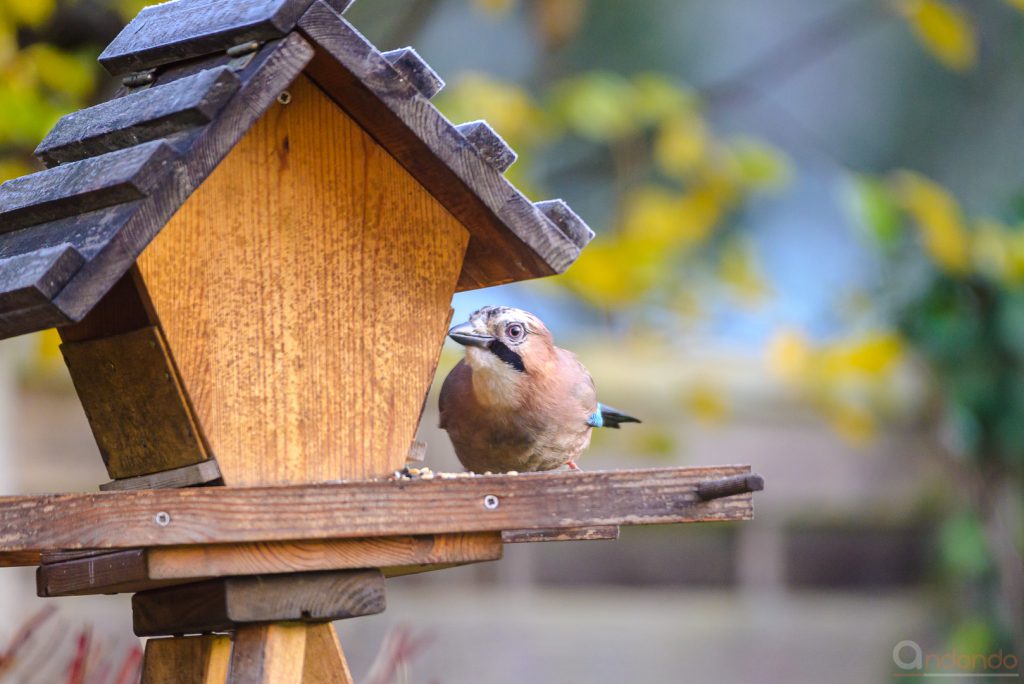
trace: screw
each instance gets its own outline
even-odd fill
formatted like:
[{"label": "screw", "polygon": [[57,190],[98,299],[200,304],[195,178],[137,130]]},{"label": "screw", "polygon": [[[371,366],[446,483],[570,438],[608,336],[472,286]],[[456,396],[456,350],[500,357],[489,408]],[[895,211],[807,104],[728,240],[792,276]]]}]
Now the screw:
[{"label": "screw", "polygon": [[280,104],[285,105],[290,104],[292,97],[289,91],[285,90],[278,95],[277,100]]},{"label": "screw", "polygon": [[489,494],[484,497],[483,502],[484,507],[489,510],[496,510],[499,506],[499,501],[498,497],[494,495]]},{"label": "screw", "polygon": [[161,527],[165,527],[169,525],[171,521],[171,517],[168,512],[163,511],[159,511],[154,517],[154,521],[157,525]]}]

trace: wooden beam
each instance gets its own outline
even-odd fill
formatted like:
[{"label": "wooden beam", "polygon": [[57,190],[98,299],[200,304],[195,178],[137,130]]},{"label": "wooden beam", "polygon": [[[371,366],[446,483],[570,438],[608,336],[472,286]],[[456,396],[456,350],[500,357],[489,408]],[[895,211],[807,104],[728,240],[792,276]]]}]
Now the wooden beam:
[{"label": "wooden beam", "polygon": [[245,624],[284,621],[324,622],[379,613],[385,609],[384,576],[377,570],[350,570],[310,573],[220,578],[208,581],[146,591],[135,594],[132,599],[134,632],[139,636],[157,636],[231,630]]},{"label": "wooden beam", "polygon": [[74,246],[66,243],[6,258],[0,258],[0,310],[11,310],[50,306],[51,299],[59,292],[82,266],[84,259]]},{"label": "wooden beam", "polygon": [[44,563],[37,572],[37,592],[40,597],[133,592],[216,577],[369,568],[382,568],[386,575],[409,574],[427,566],[442,564],[451,565],[500,559],[502,552],[502,540],[497,532],[428,536],[383,537],[372,539],[338,539],[302,542],[280,542],[132,549]]},{"label": "wooden beam", "polygon": [[172,639],[152,639],[146,642],[141,681],[145,684],[225,684],[231,652],[231,638],[226,635],[205,635]]},{"label": "wooden beam", "polygon": [[63,344],[61,348],[109,475],[113,478],[127,478],[191,465],[208,459],[206,450],[163,336],[157,327],[148,327],[111,337]]},{"label": "wooden beam", "polygon": [[15,552],[113,548],[385,536],[604,525],[625,525],[750,519],[752,515],[751,493],[700,502],[695,491],[700,482],[749,473],[749,465],[609,471],[532,473],[447,479],[347,482],[333,484],[251,487],[224,487],[6,497],[0,498],[0,552]]},{"label": "wooden beam", "polygon": [[227,684],[302,684],[308,627],[302,623],[264,624],[247,626],[238,630],[235,635]]},{"label": "wooden beam", "polygon": [[614,525],[599,526],[526,530],[507,530],[502,532],[502,542],[506,544],[513,543],[600,540],[615,540],[619,538],[619,527]]},{"label": "wooden beam", "polygon": [[222,477],[219,468],[215,460],[210,459],[205,461],[163,471],[110,481],[99,486],[100,491],[133,490],[172,488],[190,487],[219,481]]},{"label": "wooden beam", "polygon": [[312,625],[307,626],[305,658],[302,684],[355,684],[348,666],[334,626],[329,623]]}]

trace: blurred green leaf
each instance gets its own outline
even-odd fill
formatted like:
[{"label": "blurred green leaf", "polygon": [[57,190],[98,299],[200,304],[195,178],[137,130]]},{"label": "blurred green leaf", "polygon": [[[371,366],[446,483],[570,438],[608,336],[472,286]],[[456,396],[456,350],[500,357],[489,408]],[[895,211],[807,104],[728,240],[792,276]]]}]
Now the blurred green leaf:
[{"label": "blurred green leaf", "polygon": [[956,576],[965,579],[977,579],[991,571],[992,565],[990,554],[981,524],[975,512],[965,509],[954,514],[943,523],[938,535],[940,557],[947,570]]},{"label": "blurred green leaf", "polygon": [[636,132],[639,126],[634,109],[635,92],[629,82],[621,76],[607,72],[594,71],[586,73],[562,83],[555,95],[556,111],[570,130],[584,138],[599,142],[610,142]]},{"label": "blurred green leaf", "polygon": [[793,172],[786,157],[777,149],[761,141],[741,136],[731,141],[730,146],[731,152],[738,166],[741,182],[754,188],[777,190],[787,185]]},{"label": "blurred green leaf", "polygon": [[884,249],[890,250],[899,242],[903,232],[903,222],[899,209],[885,184],[876,178],[864,175],[855,175],[850,178],[849,186],[853,210],[857,216],[859,225],[864,227],[873,241]]}]

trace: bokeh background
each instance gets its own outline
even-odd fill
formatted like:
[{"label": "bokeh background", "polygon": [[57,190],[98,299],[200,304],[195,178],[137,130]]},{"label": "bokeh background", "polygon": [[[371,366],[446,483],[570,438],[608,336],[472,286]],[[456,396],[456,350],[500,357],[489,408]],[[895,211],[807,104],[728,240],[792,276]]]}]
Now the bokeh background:
[{"label": "bokeh background", "polygon": [[[503,561],[391,581],[387,613],[338,625],[358,682],[518,682],[896,682],[893,646],[910,639],[930,654],[1024,654],[1024,2],[1017,0],[641,0],[359,0],[346,17],[383,50],[412,44],[449,83],[434,102],[454,121],[486,118],[521,155],[508,174],[530,197],[564,197],[598,233],[569,273],[549,280],[462,294],[453,302],[459,321],[484,303],[518,306],[535,312],[592,370],[604,401],[643,418],[644,424],[596,435],[584,468],[749,463],[768,480],[751,523],[624,529],[620,541],[512,546]],[[95,56],[144,2],[133,0],[0,0],[0,181],[36,169],[30,152],[60,115],[109,96],[114,84],[95,64]],[[51,333],[0,342],[0,489],[4,493],[93,490],[106,476]],[[35,600],[32,572],[0,571],[0,680],[14,682],[113,682],[138,661],[126,597]],[[432,401],[420,430],[434,471],[457,468]],[[453,344],[441,361],[440,379],[459,357]]]}]

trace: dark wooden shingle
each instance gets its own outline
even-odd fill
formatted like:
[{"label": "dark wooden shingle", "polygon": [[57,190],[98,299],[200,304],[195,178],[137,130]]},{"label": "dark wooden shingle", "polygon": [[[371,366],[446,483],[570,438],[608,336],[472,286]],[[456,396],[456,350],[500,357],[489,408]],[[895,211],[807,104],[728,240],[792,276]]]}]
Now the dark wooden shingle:
[{"label": "dark wooden shingle", "polygon": [[238,77],[226,66],[202,71],[169,83],[141,90],[63,117],[38,146],[35,153],[48,166],[74,161],[166,137],[187,129],[209,123],[239,87]]}]

